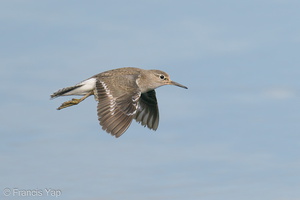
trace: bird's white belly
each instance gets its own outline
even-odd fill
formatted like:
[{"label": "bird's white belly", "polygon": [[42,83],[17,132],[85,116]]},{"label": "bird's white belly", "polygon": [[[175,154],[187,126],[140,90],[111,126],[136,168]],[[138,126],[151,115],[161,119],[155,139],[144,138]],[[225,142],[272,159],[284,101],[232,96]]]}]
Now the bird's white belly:
[{"label": "bird's white belly", "polygon": [[96,78],[92,78],[88,79],[76,85],[81,85],[81,86],[65,94],[66,95],[84,95],[95,89],[96,83]]}]

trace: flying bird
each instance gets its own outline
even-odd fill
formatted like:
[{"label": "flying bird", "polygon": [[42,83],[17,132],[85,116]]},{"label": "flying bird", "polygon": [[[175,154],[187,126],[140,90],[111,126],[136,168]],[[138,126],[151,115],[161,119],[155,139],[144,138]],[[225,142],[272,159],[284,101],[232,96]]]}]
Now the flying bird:
[{"label": "flying bird", "polygon": [[73,98],[72,100],[64,102],[61,106],[57,108],[58,110],[78,104],[88,97],[92,95],[98,103],[97,107],[98,119],[103,130],[116,137],[120,137],[129,127],[133,119],[150,129],[155,130],[158,128],[159,120],[159,113],[155,90],[157,88],[164,85],[175,85],[187,89],[187,87],[171,80],[168,74],[159,70],[147,70],[130,67],[125,67],[111,70],[100,73],[93,76],[73,86],[63,88],[52,94],[51,99],[61,96],[80,95],[84,97],[77,99]]}]

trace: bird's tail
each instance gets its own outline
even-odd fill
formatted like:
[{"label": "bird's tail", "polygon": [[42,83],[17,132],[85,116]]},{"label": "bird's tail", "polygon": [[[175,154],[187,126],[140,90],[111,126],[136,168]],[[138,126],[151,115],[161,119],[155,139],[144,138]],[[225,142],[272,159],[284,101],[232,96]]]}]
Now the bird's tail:
[{"label": "bird's tail", "polygon": [[81,87],[83,85],[74,85],[76,86],[72,86],[64,88],[63,88],[55,92],[50,96],[51,98],[51,99],[61,96],[65,96],[70,94],[66,94],[76,89],[77,88]]}]

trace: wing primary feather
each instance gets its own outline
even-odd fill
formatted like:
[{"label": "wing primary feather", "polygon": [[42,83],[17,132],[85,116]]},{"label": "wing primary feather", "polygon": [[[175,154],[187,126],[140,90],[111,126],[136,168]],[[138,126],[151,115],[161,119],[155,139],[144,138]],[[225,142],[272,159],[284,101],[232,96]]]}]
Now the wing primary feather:
[{"label": "wing primary feather", "polygon": [[104,130],[114,136],[117,137],[121,136],[128,128],[130,125],[138,107],[138,101],[141,94],[139,91],[134,91],[130,94],[126,94],[116,97],[111,94],[111,91],[105,83],[104,81],[97,81],[96,86],[96,90],[95,94],[97,95],[98,105],[98,110],[97,108],[98,115],[98,119],[103,130]]}]

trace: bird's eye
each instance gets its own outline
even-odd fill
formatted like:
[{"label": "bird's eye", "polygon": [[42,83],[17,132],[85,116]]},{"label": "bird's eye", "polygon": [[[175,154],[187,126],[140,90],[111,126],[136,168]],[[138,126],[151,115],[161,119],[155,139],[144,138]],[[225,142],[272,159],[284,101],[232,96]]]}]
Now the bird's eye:
[{"label": "bird's eye", "polygon": [[164,75],[160,75],[160,79],[164,80],[165,78],[165,76]]}]

